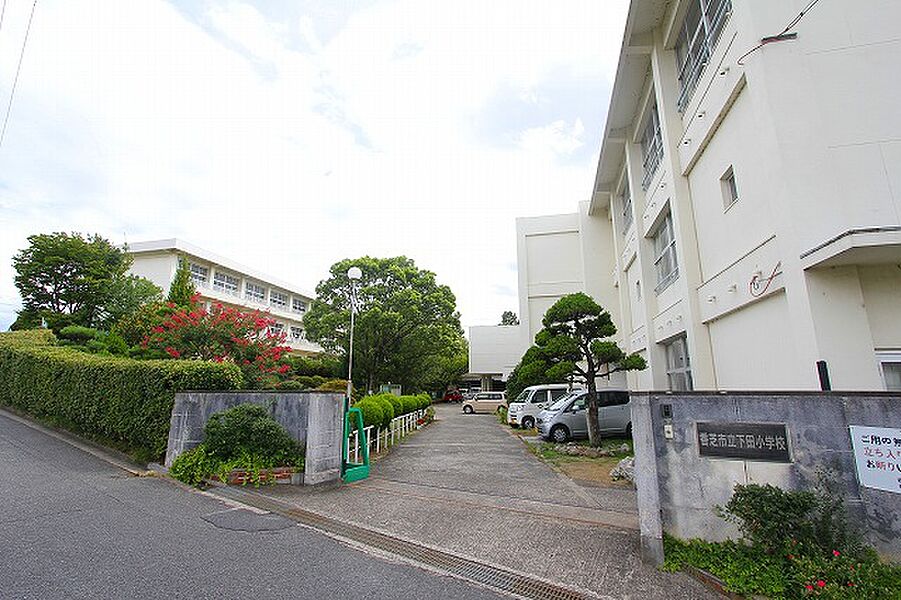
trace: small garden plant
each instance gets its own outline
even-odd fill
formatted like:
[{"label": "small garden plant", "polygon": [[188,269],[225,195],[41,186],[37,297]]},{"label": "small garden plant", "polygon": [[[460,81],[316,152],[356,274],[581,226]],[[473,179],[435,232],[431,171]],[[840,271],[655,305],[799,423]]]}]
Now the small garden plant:
[{"label": "small garden plant", "polygon": [[301,471],[304,466],[303,451],[283,426],[276,422],[264,407],[251,404],[242,404],[235,407],[213,415],[204,429],[205,436],[204,443],[178,456],[169,470],[170,476],[190,485],[199,485],[205,480],[216,478],[226,482],[232,470],[241,470],[249,475],[244,479],[258,485],[272,481],[265,472],[276,467],[294,467]]},{"label": "small garden plant", "polygon": [[664,539],[665,557],[664,570],[675,571],[689,566],[705,570],[722,580],[730,591],[740,594],[792,599],[815,598],[844,599],[901,599],[901,567],[881,563],[873,550],[865,547],[847,524],[846,514],[839,495],[832,493],[823,478],[817,491],[786,491],[771,485],[737,485],[730,501],[718,509],[720,516],[736,525],[742,535],[742,540],[716,543],[698,540],[682,541],[668,536]]}]

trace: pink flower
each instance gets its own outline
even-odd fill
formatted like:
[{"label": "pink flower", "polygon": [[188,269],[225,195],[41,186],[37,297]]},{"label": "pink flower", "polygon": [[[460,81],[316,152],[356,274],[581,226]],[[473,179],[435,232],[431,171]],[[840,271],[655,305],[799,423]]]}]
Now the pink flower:
[{"label": "pink flower", "polygon": [[178,358],[182,355],[179,351],[174,348],[170,346],[168,346],[164,349],[166,353],[167,353],[174,358]]},{"label": "pink flower", "polygon": [[807,591],[813,591],[813,589],[814,589],[812,585],[809,584],[805,586],[805,587]]},{"label": "pink flower", "polygon": [[818,580],[816,583],[817,586],[821,588],[825,587],[826,586],[826,582],[823,580]]},{"label": "pink flower", "polygon": [[833,550],[833,554],[835,558],[836,557],[840,556],[840,552],[836,550]]}]

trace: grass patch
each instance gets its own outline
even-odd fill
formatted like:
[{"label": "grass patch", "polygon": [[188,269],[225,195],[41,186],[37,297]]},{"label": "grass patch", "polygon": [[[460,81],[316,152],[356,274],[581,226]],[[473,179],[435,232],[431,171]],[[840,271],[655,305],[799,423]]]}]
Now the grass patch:
[{"label": "grass patch", "polygon": [[[610,478],[610,471],[625,457],[631,455],[632,445],[631,439],[625,438],[606,438],[599,449],[613,451],[610,456],[589,457],[585,456],[574,456],[559,451],[556,444],[545,442],[537,444],[526,444],[530,451],[543,461],[553,466],[571,478],[609,487],[631,488],[632,484],[627,481],[616,481]],[[624,444],[628,444],[630,451],[621,453],[620,448]],[[589,448],[587,442],[577,445]]]}]

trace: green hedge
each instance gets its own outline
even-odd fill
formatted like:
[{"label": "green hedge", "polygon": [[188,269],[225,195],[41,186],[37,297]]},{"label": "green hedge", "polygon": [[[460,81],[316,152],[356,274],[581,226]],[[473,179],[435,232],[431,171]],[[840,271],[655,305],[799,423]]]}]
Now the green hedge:
[{"label": "green hedge", "polygon": [[243,383],[241,371],[236,365],[176,360],[139,360],[87,354],[71,348],[55,346],[56,340],[49,330],[0,333],[0,403],[48,420],[88,436],[107,441],[148,458],[162,456],[165,452],[175,392],[187,390],[216,390],[239,389]]}]

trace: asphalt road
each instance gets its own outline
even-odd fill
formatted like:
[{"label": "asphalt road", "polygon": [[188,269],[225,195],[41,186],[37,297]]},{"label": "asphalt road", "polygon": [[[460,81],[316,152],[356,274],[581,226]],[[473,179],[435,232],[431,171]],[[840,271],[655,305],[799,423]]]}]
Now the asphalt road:
[{"label": "asphalt road", "polygon": [[135,477],[69,445],[0,415],[0,574],[0,598],[193,598],[317,598],[399,598],[460,599],[499,598],[489,591],[452,579],[367,554],[277,517],[252,513],[159,479]]}]

